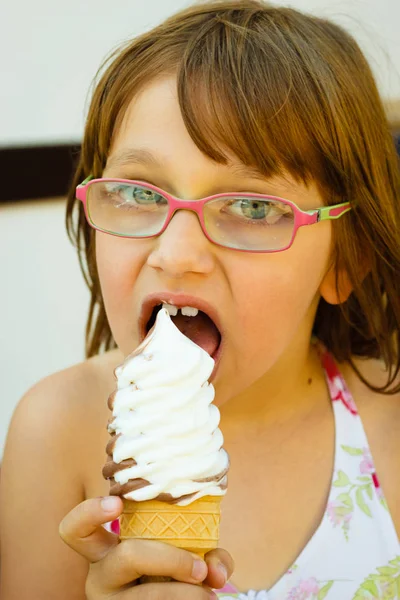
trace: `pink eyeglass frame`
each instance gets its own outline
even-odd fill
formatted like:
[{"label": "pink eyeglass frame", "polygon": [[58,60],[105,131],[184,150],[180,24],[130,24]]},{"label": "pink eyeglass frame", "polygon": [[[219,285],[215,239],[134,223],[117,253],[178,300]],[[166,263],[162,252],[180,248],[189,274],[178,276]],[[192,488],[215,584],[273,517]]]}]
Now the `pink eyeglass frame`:
[{"label": "pink eyeglass frame", "polygon": [[[90,174],[76,189],[76,198],[83,203],[85,215],[88,223],[92,228],[101,232],[119,237],[138,239],[157,237],[165,231],[173,215],[179,210],[188,210],[196,213],[204,234],[209,241],[221,247],[245,252],[258,253],[268,253],[281,252],[291,247],[297,232],[300,227],[317,223],[323,221],[338,219],[352,209],[350,202],[303,211],[293,202],[279,197],[255,193],[240,193],[236,192],[222,193],[195,200],[186,200],[178,198],[151,184],[142,181],[113,178],[93,178]],[[207,202],[221,198],[236,198],[239,197],[272,200],[288,205],[293,209],[294,217],[293,233],[290,242],[284,248],[268,250],[258,250],[237,248],[225,245],[213,240],[207,232],[204,220],[203,207]],[[161,230],[154,234],[146,236],[138,236],[115,233],[98,227],[91,221],[87,207],[87,193],[89,186],[97,182],[108,182],[133,184],[148,188],[168,199],[168,211],[165,223]]]}]

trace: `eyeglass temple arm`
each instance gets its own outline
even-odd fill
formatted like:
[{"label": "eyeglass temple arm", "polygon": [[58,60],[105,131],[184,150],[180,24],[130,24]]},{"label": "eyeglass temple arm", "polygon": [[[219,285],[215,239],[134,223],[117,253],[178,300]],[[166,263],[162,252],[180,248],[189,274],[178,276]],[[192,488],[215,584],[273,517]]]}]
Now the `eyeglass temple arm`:
[{"label": "eyeglass temple arm", "polygon": [[[317,221],[323,221],[341,218],[340,217],[344,214],[350,211],[352,208],[350,202],[345,202],[347,203],[343,203],[333,206],[328,206],[322,207],[316,210],[318,216]],[[309,210],[310,214],[315,213],[315,211],[310,211]]]},{"label": "eyeglass temple arm", "polygon": [[77,187],[84,187],[89,181],[93,179],[93,176],[91,175],[89,175],[84,181],[80,183]]}]

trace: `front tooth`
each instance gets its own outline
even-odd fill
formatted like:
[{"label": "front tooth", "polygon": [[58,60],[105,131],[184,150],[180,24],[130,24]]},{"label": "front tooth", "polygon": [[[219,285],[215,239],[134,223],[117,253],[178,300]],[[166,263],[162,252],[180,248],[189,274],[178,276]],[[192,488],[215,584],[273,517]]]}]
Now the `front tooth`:
[{"label": "front tooth", "polygon": [[186,306],[184,307],[182,307],[181,310],[182,315],[187,316],[193,317],[197,316],[198,312],[199,312],[197,308]]},{"label": "front tooth", "polygon": [[175,306],[171,304],[166,303],[162,303],[162,308],[164,308],[169,312],[170,316],[176,316],[178,312],[178,307]]}]

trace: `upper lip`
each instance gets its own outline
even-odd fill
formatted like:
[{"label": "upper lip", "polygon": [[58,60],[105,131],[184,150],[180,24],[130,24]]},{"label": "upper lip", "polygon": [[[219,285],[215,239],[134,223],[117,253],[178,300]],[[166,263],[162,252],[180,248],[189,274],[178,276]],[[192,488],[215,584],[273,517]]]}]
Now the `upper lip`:
[{"label": "upper lip", "polygon": [[180,308],[187,306],[196,308],[207,314],[217,327],[222,337],[223,335],[223,328],[219,314],[215,307],[207,301],[192,295],[180,294],[174,294],[170,292],[155,292],[146,296],[142,303],[139,321],[139,326],[140,342],[146,337],[147,332],[146,327],[155,306],[164,303],[172,304]]}]

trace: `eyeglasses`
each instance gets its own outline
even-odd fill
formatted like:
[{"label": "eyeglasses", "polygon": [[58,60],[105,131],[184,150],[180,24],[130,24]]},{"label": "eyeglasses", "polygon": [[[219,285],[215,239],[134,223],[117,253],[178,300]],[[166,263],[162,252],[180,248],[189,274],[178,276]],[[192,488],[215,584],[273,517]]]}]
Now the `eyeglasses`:
[{"label": "eyeglasses", "polygon": [[288,249],[292,244],[299,227],[314,224],[321,221],[338,219],[351,209],[350,202],[303,211],[292,202],[278,197],[252,193],[222,193],[196,200],[185,200],[177,198],[153,185],[138,181],[111,178],[95,179],[90,176],[76,187],[76,198],[83,202],[86,218],[91,227],[102,232],[117,236],[129,238],[148,238],[157,236],[164,232],[176,211],[185,209],[196,213],[205,236],[212,242],[220,246],[236,250],[252,252],[276,252]]}]

